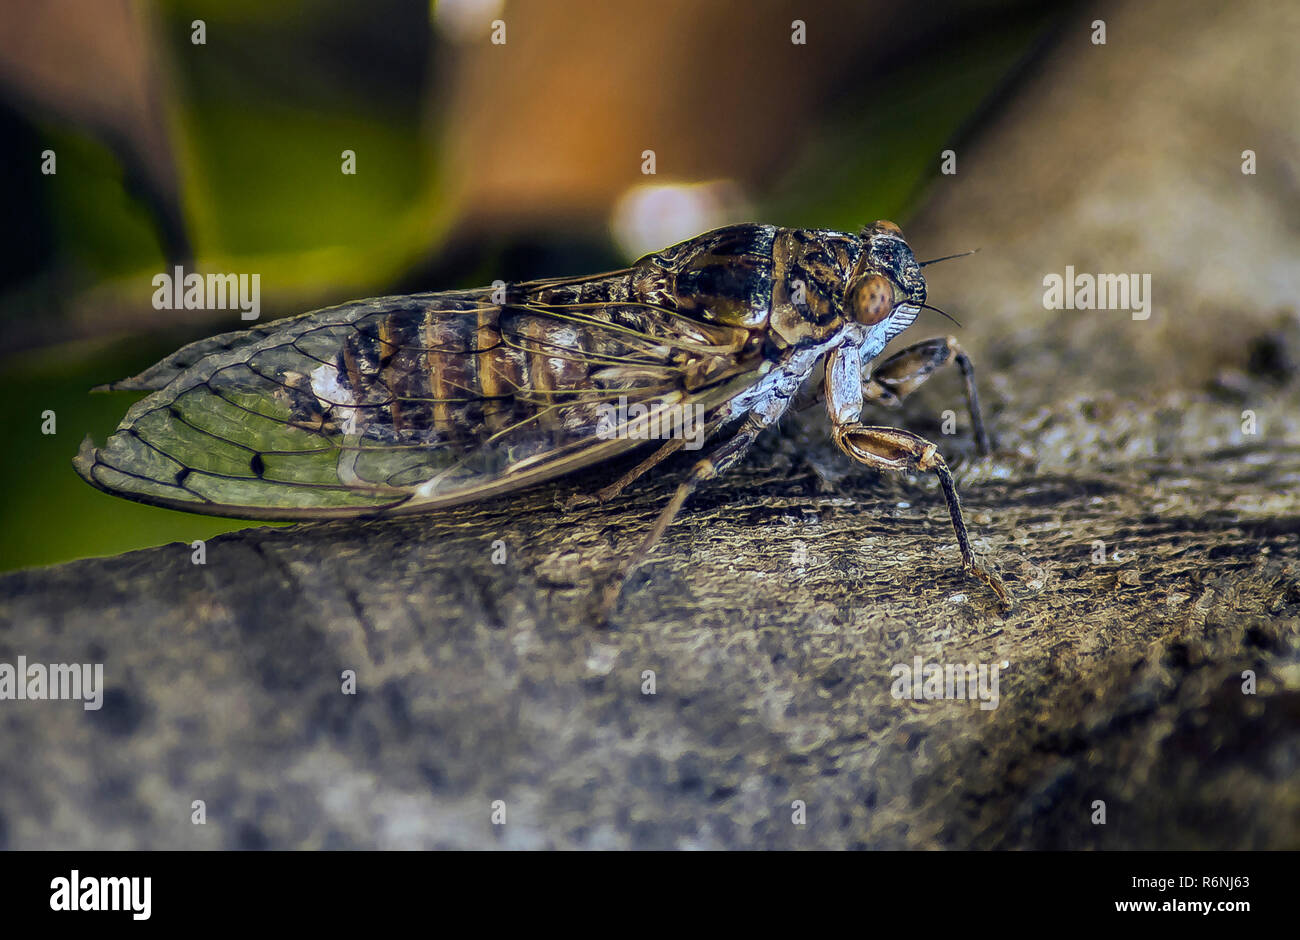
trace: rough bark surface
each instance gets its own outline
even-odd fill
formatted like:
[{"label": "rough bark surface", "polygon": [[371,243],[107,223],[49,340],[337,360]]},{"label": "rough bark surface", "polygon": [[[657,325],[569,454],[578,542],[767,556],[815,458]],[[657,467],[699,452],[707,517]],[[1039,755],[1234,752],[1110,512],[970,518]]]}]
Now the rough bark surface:
[{"label": "rough bark surface", "polygon": [[[1017,605],[1006,615],[961,571],[940,495],[929,479],[885,480],[835,457],[815,408],[795,419],[730,477],[702,489],[626,592],[609,631],[591,625],[592,573],[632,549],[691,460],[685,457],[607,506],[564,512],[559,500],[611,476],[607,470],[507,500],[404,521],[250,529],[210,541],[203,567],[182,544],[0,577],[0,662],[104,662],[107,694],[99,712],[68,702],[0,702],[0,845],[16,848],[389,847],[938,847],[1059,848],[1300,847],[1300,389],[1296,384],[1300,150],[1291,41],[1300,24],[1287,4],[1160,3],[1119,6],[1069,23],[1055,52],[969,145],[905,231],[923,255],[981,246],[981,255],[930,268],[933,300],[963,318],[999,449],[992,459],[973,459],[964,436],[942,436],[938,415],[961,400],[956,376],[937,377],[894,421],[935,438],[954,460],[977,550],[1004,573]],[[1041,278],[1070,264],[1082,272],[1151,272],[1155,305],[1148,321],[1121,311],[1044,311]],[[1006,664],[997,705],[894,699],[892,666],[923,662]],[[1088,41],[1094,17],[1107,19],[1108,45]],[[1242,175],[1239,153],[1257,151],[1259,175]],[[341,672],[356,670],[358,694],[340,694]],[[207,825],[191,824],[192,801],[206,801]],[[505,801],[506,825],[491,824],[494,800]]]}]

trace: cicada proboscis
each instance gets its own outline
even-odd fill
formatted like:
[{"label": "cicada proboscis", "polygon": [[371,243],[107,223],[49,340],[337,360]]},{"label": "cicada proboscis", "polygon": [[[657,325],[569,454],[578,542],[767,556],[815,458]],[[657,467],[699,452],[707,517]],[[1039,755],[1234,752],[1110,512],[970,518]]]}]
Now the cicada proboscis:
[{"label": "cicada proboscis", "polygon": [[[896,225],[880,220],[858,234],[746,224],[721,228],[644,257],[628,268],[607,274],[378,298],[340,305],[190,344],[139,375],[106,388],[153,392],[133,406],[102,449],[86,440],[74,464],[88,483],[120,496],[171,508],[238,518],[292,520],[377,516],[427,511],[531,486],[642,446],[646,434],[608,433],[609,404],[617,400],[642,423],[686,406],[696,410],[708,435],[726,432],[683,481],[624,570],[624,578],[651,550],[696,487],[738,462],[762,430],[774,425],[819,364],[824,363],[824,393],[836,443],[850,458],[876,469],[933,471],[943,489],[964,567],[1007,602],[1005,589],[974,557],[950,471],[935,444],[905,430],[860,423],[865,403],[896,405],[942,364],[953,361],[960,367],[979,450],[988,451],[970,360],[952,337],[919,342],[871,368],[890,340],[912,323],[927,300],[922,269]],[[607,500],[687,442],[675,435],[596,497]],[[612,605],[622,580],[605,597]]]}]

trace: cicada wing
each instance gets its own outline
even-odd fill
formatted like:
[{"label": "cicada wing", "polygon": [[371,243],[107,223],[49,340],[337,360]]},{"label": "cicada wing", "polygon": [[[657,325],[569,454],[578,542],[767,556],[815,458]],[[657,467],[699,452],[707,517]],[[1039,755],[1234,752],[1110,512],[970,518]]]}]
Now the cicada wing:
[{"label": "cicada wing", "polygon": [[321,314],[329,311],[317,311],[254,326],[248,329],[223,333],[188,344],[137,375],[96,387],[91,391],[149,391],[162,389],[188,368],[210,357],[251,345],[272,334],[289,329],[301,319]]},{"label": "cicada wing", "polygon": [[99,488],[139,501],[202,513],[257,519],[295,519],[409,512],[463,502],[529,485],[615,455],[642,443],[608,424],[609,408],[616,400],[648,417],[685,404],[713,413],[753,381],[762,361],[744,354],[739,332],[636,304],[548,304],[522,294],[516,303],[493,304],[488,290],[385,297],[336,307],[188,346],[123,387],[162,387],[133,406],[102,449],[86,441],[75,462],[80,475]]}]

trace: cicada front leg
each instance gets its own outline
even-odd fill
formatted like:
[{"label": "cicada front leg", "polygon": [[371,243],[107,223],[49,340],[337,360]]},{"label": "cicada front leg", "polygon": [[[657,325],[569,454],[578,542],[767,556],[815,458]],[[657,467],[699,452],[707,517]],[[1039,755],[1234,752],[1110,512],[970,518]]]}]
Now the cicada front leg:
[{"label": "cicada front leg", "polygon": [[883,362],[863,386],[865,400],[891,408],[898,407],[907,396],[922,384],[940,367],[954,361],[962,373],[967,402],[978,452],[986,456],[990,451],[990,443],[981,414],[971,360],[953,336],[926,340],[906,348]]},{"label": "cicada front leg", "polygon": [[980,566],[974,556],[952,476],[936,445],[908,431],[893,428],[866,426],[853,421],[835,425],[833,433],[834,441],[852,459],[874,469],[896,471],[916,470],[935,472],[943,490],[965,569],[980,579],[996,594],[1005,609],[1012,603],[1000,578]]}]

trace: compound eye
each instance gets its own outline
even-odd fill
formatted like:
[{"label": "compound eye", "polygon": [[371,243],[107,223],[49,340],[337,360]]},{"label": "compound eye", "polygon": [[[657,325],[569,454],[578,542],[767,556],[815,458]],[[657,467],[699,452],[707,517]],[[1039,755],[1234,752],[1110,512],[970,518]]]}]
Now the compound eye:
[{"label": "compound eye", "polygon": [[889,232],[902,238],[901,229],[893,222],[886,220],[878,220],[872,224],[872,228],[877,231]]},{"label": "compound eye", "polygon": [[865,325],[873,325],[884,319],[894,307],[894,289],[892,284],[886,277],[874,275],[860,282],[854,289],[849,299],[849,307],[856,322]]}]

